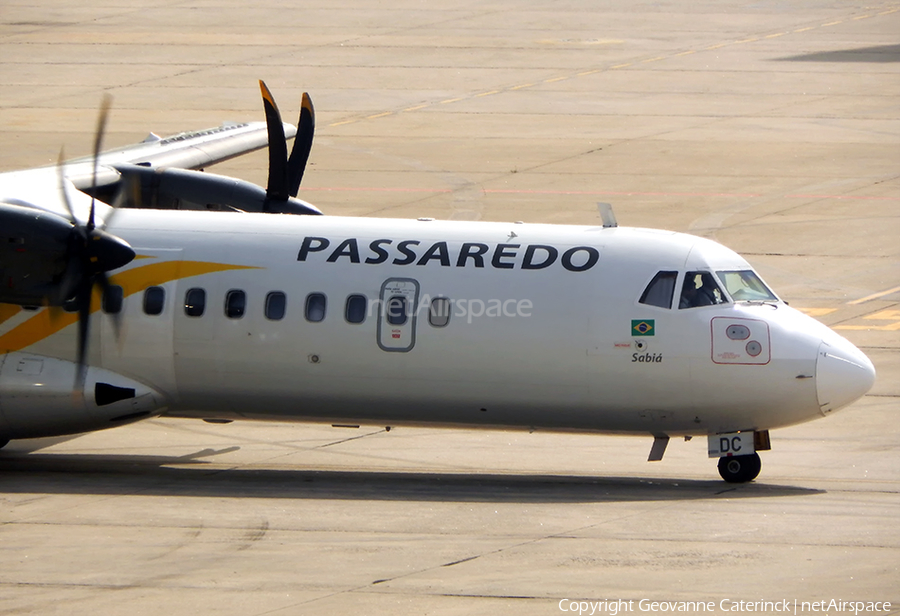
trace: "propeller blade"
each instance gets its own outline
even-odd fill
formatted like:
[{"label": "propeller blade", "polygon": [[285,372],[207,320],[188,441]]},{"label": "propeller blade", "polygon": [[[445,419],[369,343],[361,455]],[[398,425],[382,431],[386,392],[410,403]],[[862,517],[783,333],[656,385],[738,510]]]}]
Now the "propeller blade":
[{"label": "propeller blade", "polygon": [[[97,277],[96,282],[102,291],[103,302],[107,302],[106,298],[111,291],[112,286],[107,275],[102,271]],[[115,339],[118,341],[120,337],[121,327],[121,313],[120,309],[115,311],[105,313],[111,318]],[[104,304],[104,311],[106,310],[106,306]]]},{"label": "propeller blade", "polygon": [[61,306],[47,305],[47,312],[48,318],[50,323],[54,325],[62,319],[65,314],[64,310]]},{"label": "propeller blade", "polygon": [[296,197],[298,192],[311,150],[315,129],[315,114],[313,105],[308,93],[303,93],[302,98],[301,111],[298,123],[297,131],[288,164],[287,172],[288,180],[288,192],[291,197]]},{"label": "propeller blade", "polygon": [[87,346],[90,327],[90,319],[92,292],[93,283],[89,279],[82,282],[79,288],[76,296],[76,300],[78,311],[78,333],[76,359],[77,368],[74,386],[75,390],[83,393],[86,374],[86,360]]},{"label": "propeller blade", "polygon": [[95,227],[95,197],[97,186],[98,165],[99,157],[101,151],[103,139],[105,133],[108,116],[111,105],[112,98],[108,93],[104,93],[101,103],[95,135],[93,155],[92,180],[92,191],[91,189],[92,200],[87,227],[88,232],[92,231]]},{"label": "propeller blade", "polygon": [[129,174],[122,174],[119,187],[115,197],[110,205],[111,209],[107,214],[100,229],[105,230],[111,223],[118,213],[120,209],[130,202],[134,204],[134,207],[140,207],[140,189],[139,180],[136,176]]},{"label": "propeller blade", "polygon": [[67,252],[67,262],[66,267],[54,293],[49,298],[50,304],[60,306],[77,295],[80,282],[84,277],[83,261],[80,257],[84,240],[80,237],[78,232],[83,230],[79,227],[75,227],[69,241],[69,248]]},{"label": "propeller blade", "polygon": [[289,198],[288,183],[287,147],[282,118],[272,95],[264,82],[260,80],[260,87],[263,100],[267,126],[269,163],[268,176],[266,191],[267,200],[284,201]]},{"label": "propeller blade", "polygon": [[[74,307],[78,314],[75,382],[72,396],[83,401],[86,376],[92,298],[94,286],[98,285],[105,293],[109,293],[112,286],[106,273],[125,266],[135,258],[135,252],[127,242],[105,231],[116,213],[129,194],[137,195],[139,188],[136,177],[122,178],[122,183],[110,210],[100,228],[96,224],[96,200],[99,159],[111,104],[111,97],[106,93],[101,103],[94,142],[90,212],[86,223],[81,225],[75,215],[74,209],[68,193],[64,169],[64,149],[60,151],[57,171],[60,195],[72,225],[65,254],[66,262],[65,269],[55,282],[55,287],[45,299],[50,306],[61,306],[69,301],[74,301]],[[119,337],[120,323],[118,314],[111,314],[115,335]],[[50,319],[59,319],[58,308],[51,308]]]},{"label": "propeller blade", "polygon": [[57,175],[60,193],[69,216],[69,221],[73,224],[77,226],[77,222],[65,182],[66,180],[64,173],[64,160],[65,158],[64,147],[61,147],[57,165]]}]

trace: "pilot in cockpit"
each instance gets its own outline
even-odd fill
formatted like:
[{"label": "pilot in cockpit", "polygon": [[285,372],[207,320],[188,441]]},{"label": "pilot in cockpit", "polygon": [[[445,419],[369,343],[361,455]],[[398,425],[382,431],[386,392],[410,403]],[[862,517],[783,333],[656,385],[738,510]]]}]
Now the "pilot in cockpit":
[{"label": "pilot in cockpit", "polygon": [[681,297],[679,303],[680,309],[720,304],[724,302],[721,291],[709,272],[689,272],[685,277]]}]

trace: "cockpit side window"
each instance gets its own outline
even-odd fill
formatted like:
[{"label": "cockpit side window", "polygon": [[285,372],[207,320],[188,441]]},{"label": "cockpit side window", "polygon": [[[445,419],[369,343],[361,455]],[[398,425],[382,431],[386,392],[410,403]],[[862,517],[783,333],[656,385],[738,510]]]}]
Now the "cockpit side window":
[{"label": "cockpit side window", "polygon": [[673,271],[660,271],[653,278],[644,291],[638,303],[669,309],[671,306],[675,288],[677,276],[677,272]]},{"label": "cockpit side window", "polygon": [[695,271],[686,273],[679,303],[679,309],[691,308],[726,303],[727,301],[711,272]]},{"label": "cockpit side window", "polygon": [[771,292],[753,270],[735,270],[733,271],[718,271],[717,276],[733,300],[737,302],[746,301],[778,301],[776,296]]}]

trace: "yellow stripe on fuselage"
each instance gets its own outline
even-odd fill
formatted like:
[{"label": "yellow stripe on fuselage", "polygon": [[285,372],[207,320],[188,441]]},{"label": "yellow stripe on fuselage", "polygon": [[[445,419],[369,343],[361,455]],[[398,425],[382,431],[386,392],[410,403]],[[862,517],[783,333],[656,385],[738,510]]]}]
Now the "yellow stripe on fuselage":
[{"label": "yellow stripe on fuselage", "polygon": [[8,304],[0,304],[0,324],[1,324],[18,314],[21,310],[20,306]]},{"label": "yellow stripe on fuselage", "polygon": [[[194,261],[164,261],[133,268],[110,277],[110,282],[123,287],[123,296],[127,297],[148,287],[159,285],[175,280],[216,272],[245,269],[260,269],[253,266],[236,265]],[[0,353],[16,352],[36,343],[60,331],[78,320],[78,313],[69,313],[55,306],[36,314],[0,337]],[[0,305],[0,324],[16,314],[22,309],[17,306]],[[99,310],[101,303],[101,292],[95,287],[92,298],[92,313]]]}]

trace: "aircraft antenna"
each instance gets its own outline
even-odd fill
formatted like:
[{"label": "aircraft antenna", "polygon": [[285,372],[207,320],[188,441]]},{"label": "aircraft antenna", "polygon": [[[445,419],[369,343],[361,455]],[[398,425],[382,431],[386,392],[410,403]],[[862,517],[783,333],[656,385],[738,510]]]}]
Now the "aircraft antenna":
[{"label": "aircraft antenna", "polygon": [[600,216],[603,222],[603,228],[614,228],[618,226],[616,218],[610,203],[600,202],[597,204]]}]

